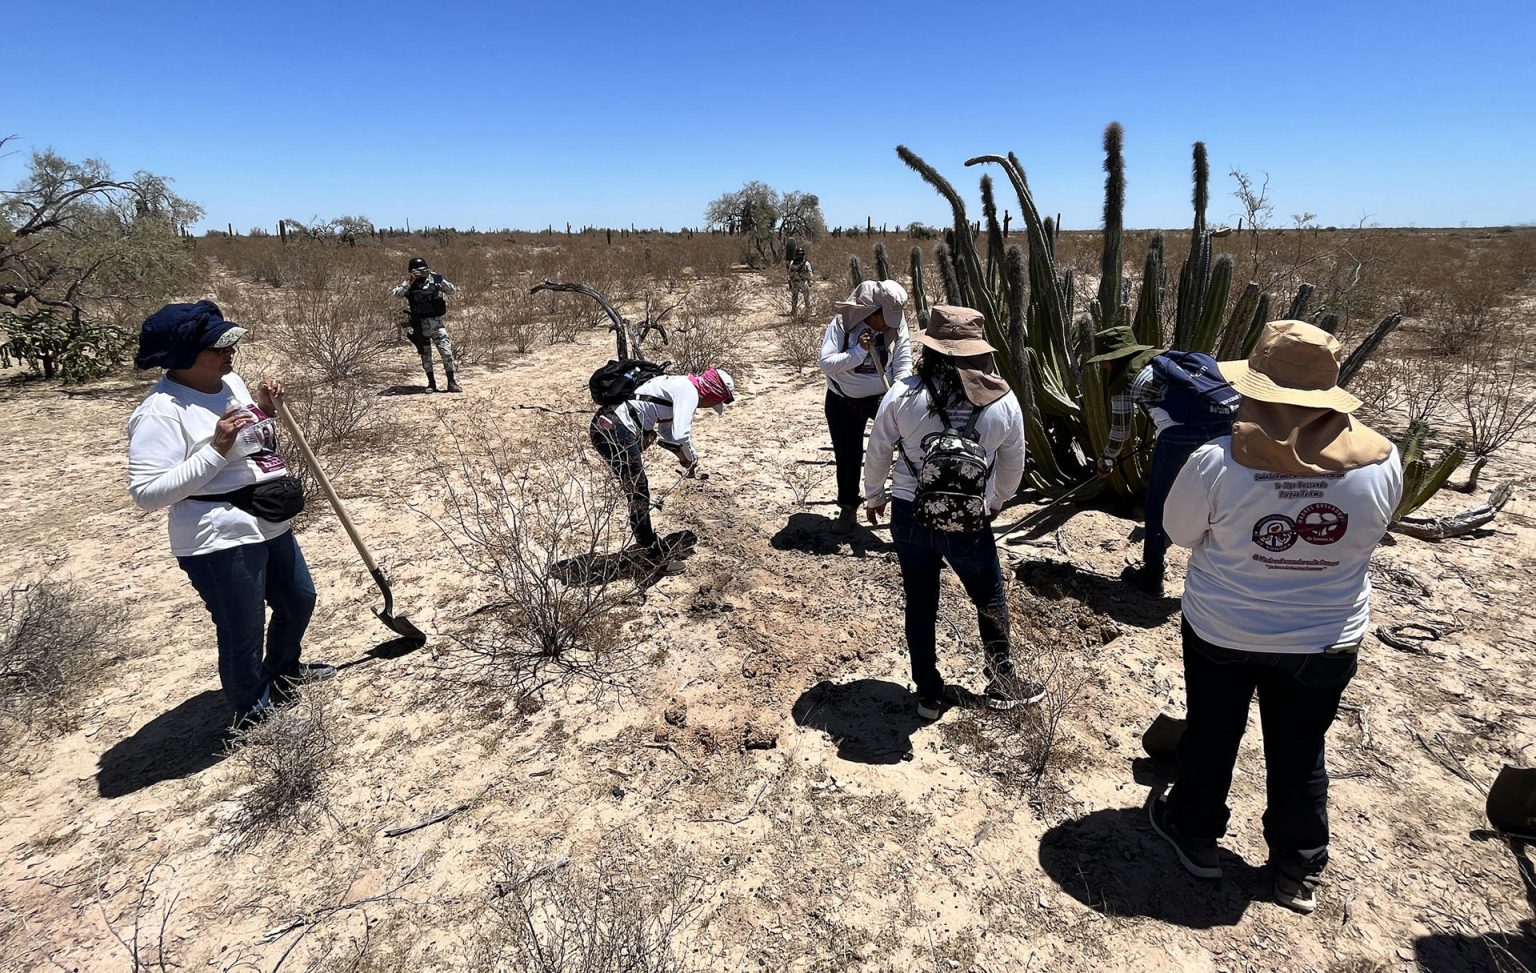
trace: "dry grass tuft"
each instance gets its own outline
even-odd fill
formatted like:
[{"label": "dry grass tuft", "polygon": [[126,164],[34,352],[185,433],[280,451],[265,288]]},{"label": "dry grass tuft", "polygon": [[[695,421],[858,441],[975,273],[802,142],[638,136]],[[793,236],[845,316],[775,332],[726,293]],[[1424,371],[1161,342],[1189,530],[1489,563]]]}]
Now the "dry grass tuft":
[{"label": "dry grass tuft", "polygon": [[234,831],[242,837],[257,838],[288,827],[308,825],[324,817],[331,817],[328,786],[339,763],[341,733],[333,713],[333,704],[324,688],[306,689],[301,703],[284,709],[266,721],[236,733],[230,744],[230,762],[236,767],[236,781],[246,788],[241,798],[241,809],[233,820]]},{"label": "dry grass tuft", "polygon": [[76,724],[80,696],[123,651],[122,637],[129,621],[125,606],[90,592],[82,583],[45,578],[28,586],[12,588],[0,595],[0,734],[32,730],[63,731]]},{"label": "dry grass tuft", "polygon": [[517,970],[529,973],[682,973],[699,968],[686,953],[680,937],[703,907],[705,881],[678,868],[641,868],[612,850],[589,864],[573,864],[568,858],[535,865],[516,853],[502,851],[485,913],[470,942],[466,966],[473,970]]}]

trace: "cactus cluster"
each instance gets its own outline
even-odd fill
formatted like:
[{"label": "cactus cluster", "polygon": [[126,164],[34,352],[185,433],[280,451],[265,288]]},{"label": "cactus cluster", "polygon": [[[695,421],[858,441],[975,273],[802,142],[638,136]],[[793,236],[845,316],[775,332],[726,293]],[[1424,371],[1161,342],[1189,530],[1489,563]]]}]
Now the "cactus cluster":
[{"label": "cactus cluster", "polygon": [[[935,253],[946,302],[975,308],[983,314],[999,368],[1017,394],[1025,415],[1029,465],[1025,481],[1039,490],[1055,492],[1088,478],[1110,432],[1110,396],[1099,370],[1083,366],[1096,352],[1095,333],[1111,326],[1130,325],[1141,343],[1207,352],[1224,359],[1247,357],[1271,315],[1274,298],[1250,282],[1232,301],[1233,265],[1230,256],[1212,256],[1212,233],[1206,226],[1209,174],[1205,145],[1197,142],[1193,149],[1193,222],[1189,251],[1180,270],[1170,329],[1164,323],[1169,280],[1162,234],[1153,235],[1138,284],[1124,274],[1122,247],[1125,186],[1122,127],[1114,122],[1104,131],[1105,172],[1104,229],[1098,292],[1085,309],[1077,309],[1072,271],[1059,271],[1055,255],[1060,220],[1042,217],[1016,155],[980,155],[965,163],[999,167],[1018,199],[1028,249],[1007,245],[990,174],[980,178],[985,241],[967,215],[964,199],[943,176],[906,146],[897,146],[897,155],[950,204],[954,223]],[[1141,419],[1109,485],[1121,494],[1136,495],[1145,489],[1151,431]],[[1313,288],[1304,284],[1290,302],[1289,317],[1306,318]],[[1393,315],[1356,352],[1362,360],[1398,322]],[[1321,307],[1311,318],[1337,327]],[[920,255],[913,254],[914,283],[921,273]],[[1360,365],[1353,355],[1347,366],[1350,376]]]}]

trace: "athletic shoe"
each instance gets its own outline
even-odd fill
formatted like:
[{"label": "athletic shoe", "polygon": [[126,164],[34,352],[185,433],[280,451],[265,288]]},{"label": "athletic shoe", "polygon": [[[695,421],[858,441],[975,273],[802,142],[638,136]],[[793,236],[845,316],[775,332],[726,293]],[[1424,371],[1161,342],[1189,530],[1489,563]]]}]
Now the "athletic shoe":
[{"label": "athletic shoe", "polygon": [[1010,710],[1021,704],[1027,705],[1039,703],[1046,695],[1046,688],[1043,684],[1022,678],[1013,673],[995,675],[989,680],[983,696],[985,705],[994,710]]},{"label": "athletic shoe", "polygon": [[1317,905],[1315,889],[1307,884],[1284,876],[1276,876],[1274,883],[1274,899],[1278,904],[1304,915],[1312,913]]},{"label": "athletic shoe", "polygon": [[841,506],[837,520],[837,527],[840,532],[851,532],[857,526],[858,507],[854,505]]},{"label": "athletic shoe", "polygon": [[326,681],[336,677],[340,673],[336,666],[325,663],[300,663],[300,670],[297,675],[287,677],[301,684],[308,684]]},{"label": "athletic shoe", "polygon": [[1173,848],[1181,864],[1192,875],[1199,878],[1218,879],[1223,875],[1218,858],[1218,847],[1215,841],[1204,842],[1187,839],[1179,834],[1174,824],[1166,795],[1158,794],[1148,805],[1148,817],[1153,830]]},{"label": "athletic shoe", "polygon": [[919,718],[930,721],[937,720],[941,715],[944,705],[943,696],[928,697],[920,694],[917,698],[916,705],[916,712]]},{"label": "athletic shoe", "polygon": [[1154,598],[1164,598],[1164,577],[1142,566],[1128,567],[1121,574],[1121,579],[1138,590]]},{"label": "athletic shoe", "polygon": [[333,665],[322,663],[300,663],[298,673],[274,679],[269,689],[271,701],[276,707],[292,703],[297,697],[298,686],[327,681],[334,678],[339,674],[339,670]]}]

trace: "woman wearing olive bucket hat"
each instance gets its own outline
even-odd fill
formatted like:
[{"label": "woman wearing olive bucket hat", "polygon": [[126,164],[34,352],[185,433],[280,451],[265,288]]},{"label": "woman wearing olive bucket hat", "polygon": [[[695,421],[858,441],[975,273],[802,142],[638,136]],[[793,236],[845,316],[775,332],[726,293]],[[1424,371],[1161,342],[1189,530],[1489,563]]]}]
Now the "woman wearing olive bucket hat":
[{"label": "woman wearing olive bucket hat", "polygon": [[1178,747],[1182,775],[1170,794],[1148,804],[1152,826],[1171,844],[1186,869],[1199,877],[1220,877],[1217,842],[1225,832],[1230,814],[1226,801],[1251,699],[1258,693],[1268,799],[1263,823],[1277,902],[1304,913],[1315,908],[1315,889],[1328,858],[1326,738],[1344,690],[1357,670],[1357,653],[1370,621],[1368,564],[1402,494],[1402,469],[1392,443],[1351,417],[1361,402],[1337,384],[1339,344],[1331,335],[1301,321],[1271,321],[1248,362],[1221,362],[1221,371],[1243,396],[1232,434],[1199,448],[1179,473],[1167,502],[1163,525],[1174,542],[1191,550],[1182,604],[1187,727]]},{"label": "woman wearing olive bucket hat", "polygon": [[[879,405],[864,460],[864,493],[869,523],[875,524],[889,502],[892,507],[891,535],[901,569],[905,600],[905,629],[920,718],[938,719],[946,699],[945,682],[937,666],[935,631],[940,594],[940,571],[947,560],[976,608],[985,656],[983,670],[988,679],[984,702],[997,710],[1040,701],[1045,688],[1017,676],[1011,656],[1007,596],[989,520],[1018,489],[1025,461],[1022,412],[1018,400],[994,365],[991,346],[983,336],[981,312],[968,308],[940,305],[932,307],[927,329],[917,338],[925,346],[915,374],[894,386]],[[963,484],[947,476],[935,450],[947,438],[952,446],[962,436],[972,455],[971,476]]]},{"label": "woman wearing olive bucket hat", "polygon": [[1096,335],[1096,346],[1101,352],[1087,361],[1105,370],[1104,385],[1111,394],[1111,422],[1108,438],[1096,464],[1099,477],[1110,477],[1119,466],[1119,456],[1131,436],[1136,408],[1144,410],[1156,430],[1144,502],[1145,522],[1142,566],[1124,573],[1127,580],[1141,590],[1159,598],[1163,593],[1168,536],[1163,528],[1163,510],[1175,477],[1194,450],[1214,439],[1230,434],[1239,397],[1212,357],[1200,352],[1163,350],[1137,342],[1130,327],[1107,328]]}]

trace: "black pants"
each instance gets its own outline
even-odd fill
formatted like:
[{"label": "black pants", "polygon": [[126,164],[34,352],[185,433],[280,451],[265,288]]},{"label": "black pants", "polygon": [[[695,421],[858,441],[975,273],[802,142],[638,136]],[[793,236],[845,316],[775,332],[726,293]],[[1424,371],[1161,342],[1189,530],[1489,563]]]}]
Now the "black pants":
[{"label": "black pants", "polygon": [[937,666],[935,629],[940,599],[941,570],[945,561],[954,570],[977,611],[978,625],[985,655],[984,670],[988,678],[1013,672],[1009,636],[1009,615],[1005,585],[990,528],[963,534],[938,531],[914,522],[911,501],[892,498],[891,533],[901,569],[905,599],[905,627],[912,672],[918,695],[926,699],[938,699],[946,685]]},{"label": "black pants", "polygon": [[1216,841],[1226,832],[1230,812],[1226,802],[1252,696],[1258,694],[1266,769],[1267,803],[1262,825],[1273,869],[1287,877],[1313,886],[1328,861],[1327,773],[1325,763],[1325,737],[1336,716],[1342,693],[1357,670],[1357,654],[1296,654],[1247,652],[1212,645],[1195,633],[1185,621],[1182,627],[1188,714],[1187,727],[1178,748],[1181,776],[1169,797],[1175,825],[1188,839]]},{"label": "black pants", "polygon": [[824,410],[833,447],[836,467],[837,503],[844,507],[860,505],[863,496],[861,484],[864,456],[864,437],[867,425],[874,418],[883,397],[879,395],[860,398],[845,397],[829,388],[826,395]]},{"label": "black pants", "polygon": [[639,436],[621,423],[611,420],[613,428],[605,430],[599,425],[605,414],[599,412],[593,419],[589,432],[592,443],[617,476],[628,500],[629,521],[636,543],[651,547],[658,540],[650,518],[651,503],[647,478],[642,459],[642,444]]}]

